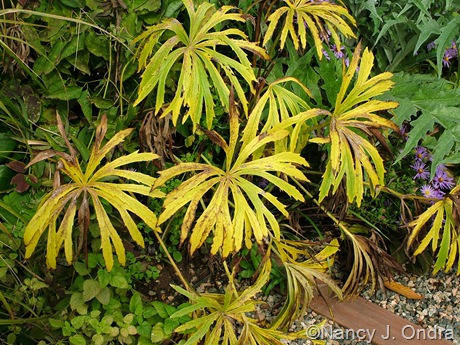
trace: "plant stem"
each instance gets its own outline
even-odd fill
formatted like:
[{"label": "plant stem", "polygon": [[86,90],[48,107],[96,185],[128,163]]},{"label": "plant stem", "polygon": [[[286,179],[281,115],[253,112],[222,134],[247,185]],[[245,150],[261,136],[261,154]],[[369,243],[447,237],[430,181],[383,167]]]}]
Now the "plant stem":
[{"label": "plant stem", "polygon": [[175,271],[179,278],[182,282],[187,290],[197,296],[201,296],[185,278],[177,266],[174,260],[170,254],[164,242],[161,237],[155,229],[154,231],[153,231],[156,237],[164,251]]}]

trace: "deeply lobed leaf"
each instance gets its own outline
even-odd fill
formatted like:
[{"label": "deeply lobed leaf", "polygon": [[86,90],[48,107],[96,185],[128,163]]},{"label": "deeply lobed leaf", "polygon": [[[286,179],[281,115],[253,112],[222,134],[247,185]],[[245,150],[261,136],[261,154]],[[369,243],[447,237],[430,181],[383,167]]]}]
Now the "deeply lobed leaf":
[{"label": "deeply lobed leaf", "polygon": [[[73,234],[74,220],[77,208],[80,208],[78,214],[79,223],[82,227],[80,231],[86,232],[89,224],[89,205],[87,195],[91,197],[100,231],[102,252],[108,271],[112,269],[114,261],[112,252],[114,248],[120,263],[125,264],[125,250],[120,237],[101,202],[101,198],[114,206],[118,211],[132,238],[140,245],[144,245],[143,237],[133,219],[130,213],[137,215],[152,229],[157,230],[157,220],[155,214],[143,204],[126,192],[136,193],[151,197],[164,197],[163,193],[159,191],[151,191],[150,185],[155,183],[155,179],[150,176],[137,172],[117,168],[127,164],[152,160],[158,158],[156,154],[134,152],[103,165],[98,171],[97,168],[107,153],[120,143],[131,133],[132,129],[123,130],[116,134],[104,145],[101,145],[107,129],[107,121],[104,115],[96,131],[95,142],[85,171],[84,172],[75,156],[64,156],[60,161],[63,172],[71,178],[73,182],[62,185],[47,195],[39,206],[37,212],[26,227],[24,234],[24,242],[26,246],[26,259],[31,256],[44,232],[48,229],[46,262],[49,267],[56,268],[56,260],[62,245],[64,245],[65,257],[69,265],[73,259]],[[130,184],[103,182],[105,178],[114,176],[131,180],[140,184]],[[64,215],[58,228],[59,214],[65,210]]]},{"label": "deeply lobed leaf", "polygon": [[294,1],[290,0],[286,0],[287,5],[279,8],[272,13],[268,18],[269,24],[264,37],[263,45],[265,46],[272,37],[280,23],[282,17],[285,16],[280,35],[280,49],[283,49],[288,35],[291,39],[296,50],[300,47],[305,48],[307,40],[307,29],[309,30],[314,42],[318,56],[322,59],[322,40],[328,37],[327,31],[329,31],[336,45],[340,48],[341,44],[337,31],[342,33],[346,38],[355,37],[353,30],[346,21],[350,22],[355,27],[355,19],[350,15],[345,7],[335,4],[324,2],[315,2],[308,0],[300,0]]},{"label": "deeply lobed leaf", "polygon": [[[222,105],[228,110],[230,106],[228,102],[230,91],[219,70],[223,71],[238,95],[244,110],[247,114],[247,101],[244,89],[236,75],[238,73],[253,92],[252,84],[256,79],[252,66],[244,50],[250,51],[264,58],[269,59],[265,51],[254,43],[248,41],[246,35],[241,31],[235,28],[219,31],[211,31],[225,21],[246,21],[241,13],[230,12],[235,9],[230,6],[224,6],[217,11],[212,4],[205,2],[200,4],[196,9],[192,2],[184,0],[190,20],[190,26],[187,32],[180,22],[174,19],[169,19],[149,30],[153,37],[144,34],[136,40],[145,42],[143,49],[138,54],[142,67],[155,46],[150,42],[157,42],[157,35],[161,36],[167,31],[172,31],[173,35],[155,52],[148,62],[142,75],[138,96],[134,105],[138,104],[156,89],[156,98],[155,111],[158,115],[165,102],[165,84],[173,65],[181,61],[181,71],[177,84],[176,92],[172,100],[163,111],[163,117],[171,112],[174,125],[182,114],[182,121],[186,121],[190,116],[194,132],[199,124],[204,107],[206,111],[206,126],[211,129],[214,113],[214,103],[210,89],[214,87]],[[237,57],[232,58],[217,51],[218,46],[229,47]],[[182,108],[187,108],[183,115]]]},{"label": "deeply lobed leaf", "polygon": [[[373,195],[376,187],[384,184],[384,171],[383,161],[377,149],[369,141],[366,137],[372,135],[372,130],[389,128],[396,131],[400,131],[395,123],[375,113],[398,107],[398,103],[389,101],[377,101],[370,98],[385,93],[392,85],[390,73],[383,73],[369,79],[373,61],[373,54],[366,49],[359,65],[361,48],[359,44],[355,51],[349,67],[345,72],[336,102],[334,111],[331,115],[331,122],[329,132],[330,156],[320,189],[319,201],[323,200],[332,188],[332,193],[336,192],[343,179],[346,181],[347,193],[349,202],[355,201],[360,206],[364,192],[364,180],[368,179],[370,191]],[[359,71],[353,87],[349,90],[358,66]]]}]

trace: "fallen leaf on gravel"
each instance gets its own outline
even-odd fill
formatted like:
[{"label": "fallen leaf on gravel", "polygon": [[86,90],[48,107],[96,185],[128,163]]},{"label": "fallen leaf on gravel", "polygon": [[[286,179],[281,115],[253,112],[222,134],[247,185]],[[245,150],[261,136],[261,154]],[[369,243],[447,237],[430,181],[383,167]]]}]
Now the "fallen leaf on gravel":
[{"label": "fallen leaf on gravel", "polygon": [[422,299],[423,297],[424,296],[414,291],[410,288],[409,287],[395,281],[391,280],[387,280],[384,282],[384,286],[390,290],[391,290],[403,296],[410,299]]}]

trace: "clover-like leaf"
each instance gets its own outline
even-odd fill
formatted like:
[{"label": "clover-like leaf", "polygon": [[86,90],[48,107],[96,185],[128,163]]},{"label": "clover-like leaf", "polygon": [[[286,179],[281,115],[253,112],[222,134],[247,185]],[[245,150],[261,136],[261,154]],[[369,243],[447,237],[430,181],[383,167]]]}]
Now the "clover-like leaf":
[{"label": "clover-like leaf", "polygon": [[379,112],[391,109],[399,106],[396,102],[373,100],[372,97],[379,95],[391,88],[393,83],[390,79],[392,74],[387,71],[369,79],[374,58],[372,53],[366,48],[363,54],[358,74],[353,87],[349,91],[351,82],[357,71],[360,58],[361,45],[359,44],[355,51],[351,62],[343,77],[342,83],[330,121],[329,135],[327,139],[330,143],[330,158],[327,164],[320,189],[319,202],[327,196],[332,186],[334,194],[345,177],[348,200],[352,203],[356,198],[356,202],[359,207],[363,198],[365,178],[369,181],[371,194],[377,186],[384,185],[384,168],[383,161],[376,147],[367,138],[372,135],[375,130],[387,129],[400,130],[392,121],[377,114]]},{"label": "clover-like leaf", "polygon": [[[226,21],[237,21],[244,22],[245,18],[242,14],[233,11],[237,9],[227,5],[218,10],[211,4],[205,1],[196,8],[191,0],[183,0],[190,19],[190,25],[187,31],[177,19],[171,18],[149,28],[135,40],[145,42],[138,55],[139,63],[139,68],[146,68],[143,72],[138,97],[134,105],[138,104],[156,88],[156,97],[155,113],[159,113],[165,101],[165,93],[166,81],[170,75],[172,67],[177,63],[181,62],[181,69],[174,98],[162,112],[164,116],[172,112],[172,121],[176,124],[184,106],[186,110],[183,116],[183,121],[190,117],[195,129],[200,122],[203,109],[206,115],[206,126],[211,129],[213,119],[215,115],[212,89],[219,97],[220,101],[224,108],[229,109],[229,95],[230,91],[221,74],[223,72],[235,90],[247,115],[247,101],[244,88],[235,72],[243,78],[250,90],[254,92],[252,84],[257,79],[244,49],[268,59],[268,56],[262,48],[253,43],[248,41],[246,34],[235,28],[231,28],[218,31],[212,29]],[[148,59],[160,38],[166,33],[171,34],[150,59]],[[219,52],[218,46],[229,48],[235,54],[234,58],[225,53]]]},{"label": "clover-like leaf", "polygon": [[291,38],[294,45],[295,49],[299,50],[299,38],[302,49],[306,47],[308,31],[313,38],[318,56],[322,57],[323,39],[327,39],[330,33],[336,45],[340,47],[341,43],[338,31],[347,37],[355,37],[354,32],[347,22],[347,20],[354,26],[356,25],[355,20],[348,12],[345,7],[327,2],[319,2],[307,0],[285,0],[286,6],[283,6],[274,11],[268,18],[269,24],[264,38],[263,45],[265,46],[273,36],[282,16],[286,16],[280,32],[280,50],[284,47],[288,34]]},{"label": "clover-like leaf", "polygon": [[[26,259],[32,255],[41,236],[48,228],[46,263],[51,268],[56,268],[56,259],[63,244],[66,260],[70,264],[73,258],[73,239],[74,219],[78,209],[78,221],[81,231],[86,232],[89,224],[89,200],[92,201],[100,231],[102,252],[108,271],[113,267],[113,259],[112,246],[114,247],[120,263],[125,264],[125,250],[121,239],[103,205],[101,199],[110,204],[117,210],[127,229],[134,241],[144,247],[143,237],[131,215],[135,214],[153,229],[157,229],[157,220],[155,214],[146,206],[130,194],[135,193],[151,197],[164,197],[163,193],[159,191],[150,191],[150,186],[155,182],[155,178],[136,171],[117,169],[121,166],[136,162],[151,161],[159,157],[152,153],[141,153],[135,152],[118,158],[96,169],[109,151],[122,142],[131,133],[132,129],[125,129],[114,135],[105,145],[101,146],[107,129],[107,120],[104,115],[96,131],[96,136],[91,155],[84,172],[74,154],[70,155],[57,152],[61,157],[58,163],[61,171],[68,176],[72,181],[57,187],[45,196],[38,208],[37,212],[28,224],[24,233],[24,242],[26,246]],[[137,183],[119,183],[109,182],[108,177],[116,177]],[[64,213],[62,219],[58,222],[60,213]],[[38,160],[34,158],[33,163]]]}]

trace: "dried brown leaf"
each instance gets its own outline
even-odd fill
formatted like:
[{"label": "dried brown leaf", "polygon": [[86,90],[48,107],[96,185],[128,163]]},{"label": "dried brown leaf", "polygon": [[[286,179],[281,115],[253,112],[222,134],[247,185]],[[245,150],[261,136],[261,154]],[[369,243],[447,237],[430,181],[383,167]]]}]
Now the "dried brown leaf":
[{"label": "dried brown leaf", "polygon": [[104,114],[101,119],[100,124],[97,126],[96,131],[94,147],[96,151],[99,150],[99,149],[107,131],[107,118],[105,114]]},{"label": "dried brown leaf", "polygon": [[205,128],[200,125],[198,125],[198,128],[203,131],[208,138],[212,141],[212,143],[220,147],[226,151],[227,149],[228,151],[228,146],[224,139],[217,132],[213,130],[209,130]]},{"label": "dried brown leaf", "polygon": [[71,157],[75,158],[76,157],[76,153],[75,149],[71,145],[66,133],[62,120],[58,112],[56,111],[57,126],[60,133],[63,138],[70,153]]},{"label": "dried brown leaf", "polygon": [[57,155],[58,155],[67,160],[67,161],[71,161],[72,157],[66,153],[60,152],[53,150],[44,150],[46,151],[42,151],[35,156],[24,168],[25,170],[27,169],[34,164]]},{"label": "dried brown leaf", "polygon": [[11,170],[12,170],[19,173],[25,173],[26,169],[25,168],[25,164],[22,162],[17,161],[13,161],[6,164]]},{"label": "dried brown leaf", "polygon": [[25,179],[25,175],[21,173],[18,173],[12,178],[10,184],[14,184],[16,186],[15,189],[18,193],[22,193],[28,190],[30,186],[26,181]]},{"label": "dried brown leaf", "polygon": [[412,290],[411,288],[400,283],[392,280],[386,280],[385,282],[384,280],[384,285],[386,288],[395,292],[410,299],[415,299],[420,300],[418,299],[423,299],[423,295],[420,294]]}]

